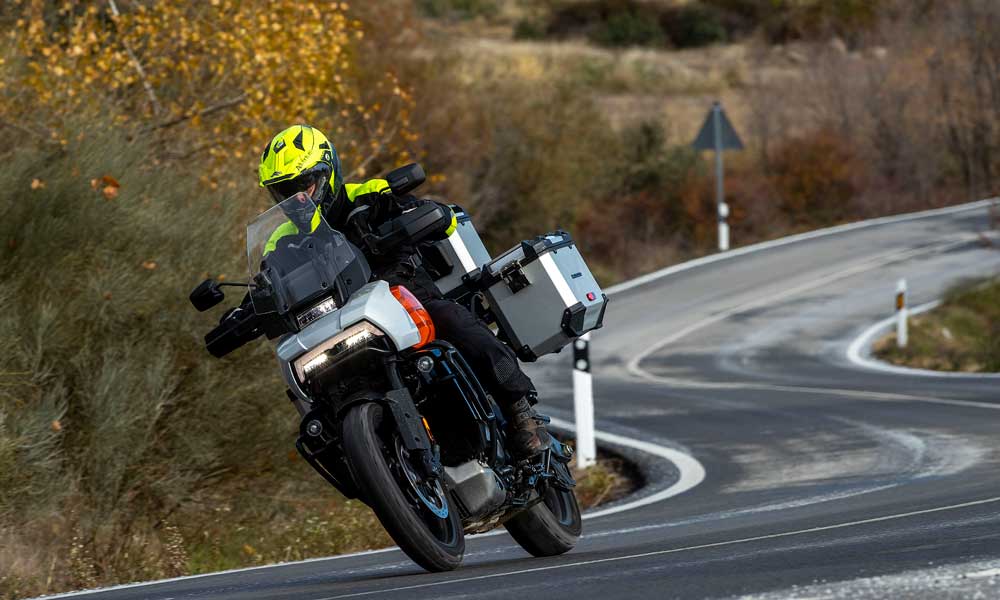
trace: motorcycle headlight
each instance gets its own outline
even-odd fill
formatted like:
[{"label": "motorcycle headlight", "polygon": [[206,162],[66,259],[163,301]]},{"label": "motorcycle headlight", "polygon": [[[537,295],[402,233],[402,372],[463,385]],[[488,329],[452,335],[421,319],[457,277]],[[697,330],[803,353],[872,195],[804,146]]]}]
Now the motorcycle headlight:
[{"label": "motorcycle headlight", "polygon": [[375,338],[380,338],[386,334],[370,323],[364,321],[348,328],[304,354],[293,362],[293,366],[300,382],[306,382],[309,377],[317,374],[334,363],[338,356],[353,351],[370,342]]},{"label": "motorcycle headlight", "polygon": [[337,310],[337,306],[333,298],[328,298],[297,314],[296,317],[297,323],[300,330],[304,328],[311,323],[324,316]]}]

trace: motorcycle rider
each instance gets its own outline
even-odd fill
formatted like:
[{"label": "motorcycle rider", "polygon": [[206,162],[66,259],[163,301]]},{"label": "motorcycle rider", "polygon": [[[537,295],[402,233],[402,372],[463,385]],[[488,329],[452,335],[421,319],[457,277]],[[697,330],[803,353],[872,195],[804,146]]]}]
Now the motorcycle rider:
[{"label": "motorcycle rider", "polygon": [[[531,381],[519,367],[515,353],[468,310],[455,302],[444,299],[417,256],[415,244],[404,242],[386,254],[370,253],[360,237],[392,218],[420,204],[433,201],[412,197],[398,198],[393,195],[385,179],[371,179],[361,183],[344,183],[337,150],[321,131],[300,123],[276,134],[262,152],[259,168],[259,184],[269,192],[276,204],[301,191],[310,196],[330,226],[344,233],[358,247],[364,249],[375,277],[408,288],[421,302],[432,318],[438,337],[455,345],[495,397],[508,419],[513,452],[523,457],[536,455],[549,445],[548,433],[532,407],[537,401],[537,394]],[[453,214],[451,222],[443,231],[437,232],[437,239],[442,239],[453,233],[457,225]]]}]

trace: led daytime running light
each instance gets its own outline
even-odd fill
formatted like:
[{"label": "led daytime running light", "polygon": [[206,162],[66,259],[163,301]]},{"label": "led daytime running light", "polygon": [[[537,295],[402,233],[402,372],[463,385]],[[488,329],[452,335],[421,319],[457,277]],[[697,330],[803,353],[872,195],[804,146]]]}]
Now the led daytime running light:
[{"label": "led daytime running light", "polygon": [[[386,335],[382,331],[367,321],[363,321],[346,329],[340,333],[317,346],[294,361],[293,366],[299,381],[304,383],[308,376],[328,365],[335,358],[337,353],[345,351],[367,342],[373,338]],[[337,351],[330,355],[333,350]]]}]

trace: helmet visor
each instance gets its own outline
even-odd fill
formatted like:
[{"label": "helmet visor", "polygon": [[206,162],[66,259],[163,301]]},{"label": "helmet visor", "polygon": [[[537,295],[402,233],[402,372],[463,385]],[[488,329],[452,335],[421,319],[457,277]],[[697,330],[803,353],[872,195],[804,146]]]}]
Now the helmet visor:
[{"label": "helmet visor", "polygon": [[320,169],[315,171],[305,173],[293,179],[279,182],[266,186],[275,203],[279,203],[299,193],[304,193],[318,205],[322,200],[329,178],[329,173],[325,170]]}]

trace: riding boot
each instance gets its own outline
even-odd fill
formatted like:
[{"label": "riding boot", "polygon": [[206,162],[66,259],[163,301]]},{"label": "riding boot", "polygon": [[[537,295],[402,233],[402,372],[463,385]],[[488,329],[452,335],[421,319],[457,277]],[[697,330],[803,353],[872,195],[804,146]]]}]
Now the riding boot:
[{"label": "riding boot", "polygon": [[521,458],[528,458],[538,454],[551,444],[550,436],[542,421],[538,417],[526,395],[510,405],[508,409],[510,416],[509,429],[512,453]]}]

